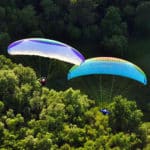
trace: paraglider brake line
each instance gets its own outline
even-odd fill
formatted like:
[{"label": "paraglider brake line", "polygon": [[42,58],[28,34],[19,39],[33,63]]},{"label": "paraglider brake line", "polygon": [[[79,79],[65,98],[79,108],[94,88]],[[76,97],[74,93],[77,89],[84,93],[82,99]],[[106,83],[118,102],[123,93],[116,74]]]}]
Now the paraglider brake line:
[{"label": "paraglider brake line", "polygon": [[115,76],[112,77],[112,82],[110,92],[110,102],[111,100],[113,91],[115,79]]}]

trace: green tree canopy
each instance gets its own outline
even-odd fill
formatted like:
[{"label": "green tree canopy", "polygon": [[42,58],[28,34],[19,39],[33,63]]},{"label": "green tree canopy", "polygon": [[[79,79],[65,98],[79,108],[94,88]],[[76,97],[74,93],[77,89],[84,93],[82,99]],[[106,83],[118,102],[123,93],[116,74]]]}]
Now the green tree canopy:
[{"label": "green tree canopy", "polygon": [[113,132],[117,132],[121,131],[128,132],[136,132],[141,124],[143,113],[138,109],[136,104],[135,101],[127,101],[127,99],[120,96],[118,96],[114,98],[112,103],[111,103],[109,107],[111,112],[112,112],[109,119],[111,128],[113,129]]},{"label": "green tree canopy", "polygon": [[150,22],[149,18],[150,8],[150,2],[148,1],[144,1],[146,2],[143,2],[139,5],[138,6],[136,9],[135,25],[136,31],[138,34],[145,36],[150,35]]},{"label": "green tree canopy", "polygon": [[102,42],[105,48],[106,49],[110,51],[113,50],[119,54],[122,54],[125,49],[126,49],[127,45],[127,39],[125,35],[126,33],[126,23],[124,23],[121,21],[121,17],[119,9],[115,7],[112,6],[108,8],[104,17],[102,20],[101,24],[103,37],[103,41]]}]

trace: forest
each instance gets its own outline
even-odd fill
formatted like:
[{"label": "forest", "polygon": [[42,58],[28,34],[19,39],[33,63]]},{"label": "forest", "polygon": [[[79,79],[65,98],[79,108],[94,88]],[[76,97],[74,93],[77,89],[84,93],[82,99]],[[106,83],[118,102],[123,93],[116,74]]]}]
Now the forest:
[{"label": "forest", "polygon": [[[150,77],[150,50],[150,21],[149,17],[150,13],[150,1],[141,0],[77,0],[2,0],[0,2],[0,149],[5,150],[81,150],[131,150],[140,149],[148,150],[150,146],[150,119],[149,115],[150,111],[150,83],[149,85]],[[145,86],[138,82],[124,77],[105,75],[98,75],[82,77],[67,81],[67,74],[72,65],[61,61],[35,56],[12,56],[8,54],[7,49],[9,44],[17,40],[33,37],[51,39],[60,41],[69,44],[81,52],[85,58],[100,57],[115,57],[124,59],[132,62],[141,68],[147,76],[148,84]],[[39,80],[41,76],[47,76],[47,82],[45,86],[41,86]],[[103,108],[107,108],[110,112],[110,115],[105,115],[99,111]]]}]

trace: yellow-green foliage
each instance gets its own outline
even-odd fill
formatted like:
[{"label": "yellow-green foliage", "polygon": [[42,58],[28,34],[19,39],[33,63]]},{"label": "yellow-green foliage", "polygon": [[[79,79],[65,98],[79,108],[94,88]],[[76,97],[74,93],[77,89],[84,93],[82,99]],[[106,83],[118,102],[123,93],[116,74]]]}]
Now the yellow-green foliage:
[{"label": "yellow-green foliage", "polygon": [[[94,100],[89,99],[87,95],[83,94],[80,90],[73,90],[71,87],[64,91],[57,91],[40,86],[34,70],[28,67],[24,67],[21,65],[15,65],[13,68],[0,70],[0,107],[0,149],[23,149],[44,150],[51,149],[55,150],[62,149],[75,149],[79,150],[88,149],[123,149],[128,150],[138,148],[142,148],[144,141],[143,130],[140,130],[141,118],[142,114],[140,110],[138,110],[135,102],[130,102],[126,99],[120,96],[114,98],[114,102],[111,103],[109,107],[111,112],[110,115],[103,115],[100,111]],[[7,62],[7,58],[6,60],[3,63]]]},{"label": "yellow-green foliage", "polygon": [[148,150],[150,146],[150,122],[146,122],[142,124],[142,128],[146,131],[146,138],[147,136],[146,142],[147,144],[145,148],[144,149],[144,150]]}]

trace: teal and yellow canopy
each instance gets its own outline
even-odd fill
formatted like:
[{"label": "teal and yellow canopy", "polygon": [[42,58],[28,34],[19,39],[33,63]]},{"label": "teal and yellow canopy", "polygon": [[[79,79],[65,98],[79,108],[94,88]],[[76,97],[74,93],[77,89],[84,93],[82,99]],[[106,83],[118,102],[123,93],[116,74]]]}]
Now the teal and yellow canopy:
[{"label": "teal and yellow canopy", "polygon": [[116,75],[130,78],[140,82],[144,84],[145,86],[147,83],[147,79],[145,74],[139,67],[134,64],[130,62],[119,58],[111,57],[98,57],[94,58],[91,58],[86,60],[78,66],[76,65],[72,67],[69,71],[68,76],[68,80],[74,78],[87,75],[97,74],[101,74]]}]

